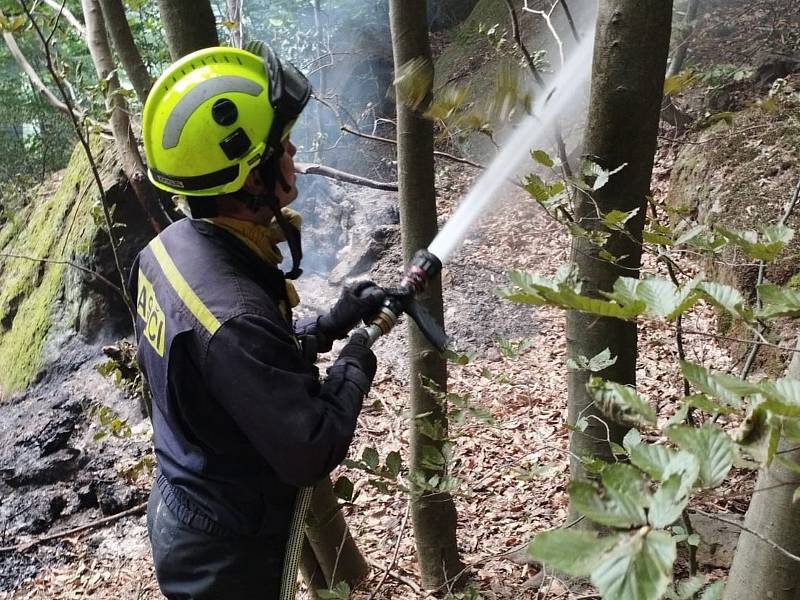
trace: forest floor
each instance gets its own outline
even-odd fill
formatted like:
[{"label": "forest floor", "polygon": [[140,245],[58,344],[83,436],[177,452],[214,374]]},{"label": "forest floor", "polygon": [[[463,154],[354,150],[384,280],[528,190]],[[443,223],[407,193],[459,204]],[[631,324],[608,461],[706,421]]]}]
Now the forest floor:
[{"label": "forest floor", "polygon": [[[524,547],[535,533],[563,524],[567,515],[568,447],[564,315],[560,310],[511,305],[496,298],[495,289],[505,283],[507,270],[522,269],[548,276],[568,260],[569,238],[534,201],[510,185],[501,203],[446,266],[443,273],[448,333],[475,355],[468,365],[450,365],[450,392],[469,396],[472,405],[491,414],[493,423],[470,419],[451,428],[456,450],[451,473],[462,481],[456,496],[459,543],[474,588],[485,599],[562,600],[593,597],[591,587],[564,581],[524,562]],[[123,600],[160,598],[150,558],[143,515],[120,520],[104,528],[68,536],[28,551],[40,564],[39,573],[13,591],[0,592],[0,600],[111,598]],[[354,482],[358,497],[343,510],[359,546],[374,568],[351,596],[358,600],[382,600],[430,597],[419,585],[407,497],[401,492],[378,492],[363,472],[342,467],[333,476],[345,475]],[[404,333],[401,328],[376,346],[380,367],[349,455],[357,459],[368,446],[376,449],[381,457],[396,449],[407,459],[407,380],[402,353]],[[792,15],[793,2],[711,2],[695,40],[699,64],[742,63],[754,55],[761,29],[780,26],[781,15]],[[671,417],[683,393],[673,325],[648,321],[639,324],[638,390],[657,407],[660,423]],[[738,360],[718,343],[715,312],[701,303],[683,321],[687,357],[723,370]],[[746,508],[755,472],[736,467],[725,486],[696,501],[711,512],[742,514]],[[662,127],[652,186],[656,202],[665,198],[675,157],[682,144],[696,142],[695,132],[678,134],[669,126]],[[478,173],[439,162],[438,181],[441,219],[446,219]],[[736,535],[721,542],[709,534],[699,548],[700,571],[712,579],[724,574]],[[396,247],[376,267],[373,277],[390,283],[402,266]],[[703,85],[687,90],[684,106],[694,117],[703,115]],[[755,34],[746,37],[736,33],[743,19],[748,22],[762,5],[768,5],[758,26],[740,29]],[[655,273],[662,267],[646,255],[644,269]],[[765,192],[785,196],[787,190],[770,188],[767,180]],[[738,86],[735,91],[742,103],[750,92]],[[148,432],[144,427],[133,434],[146,439]],[[722,43],[731,57],[720,57]]]}]

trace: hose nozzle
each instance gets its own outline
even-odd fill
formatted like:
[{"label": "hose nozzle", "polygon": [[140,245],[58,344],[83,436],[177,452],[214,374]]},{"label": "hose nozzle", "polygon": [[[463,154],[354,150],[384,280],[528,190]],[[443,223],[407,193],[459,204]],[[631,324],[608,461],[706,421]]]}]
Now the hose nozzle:
[{"label": "hose nozzle", "polygon": [[418,251],[413,257],[402,277],[398,288],[387,291],[388,296],[380,312],[365,329],[369,345],[375,342],[380,336],[385,335],[395,326],[401,314],[406,313],[413,320],[431,344],[440,352],[444,352],[447,346],[448,339],[441,325],[414,298],[425,290],[433,278],[441,272],[442,263],[435,255],[424,249]]}]

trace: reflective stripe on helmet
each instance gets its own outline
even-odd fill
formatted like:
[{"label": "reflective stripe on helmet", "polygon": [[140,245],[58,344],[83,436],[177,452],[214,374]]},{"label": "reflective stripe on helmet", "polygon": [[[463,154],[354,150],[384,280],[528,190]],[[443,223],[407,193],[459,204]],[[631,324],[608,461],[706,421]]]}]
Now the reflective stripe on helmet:
[{"label": "reflective stripe on helmet", "polygon": [[217,77],[203,81],[188,91],[175,106],[169,115],[163,130],[162,141],[162,148],[167,149],[177,147],[182,130],[192,113],[211,97],[230,92],[240,92],[256,97],[265,89],[256,82],[241,76],[227,75]]}]

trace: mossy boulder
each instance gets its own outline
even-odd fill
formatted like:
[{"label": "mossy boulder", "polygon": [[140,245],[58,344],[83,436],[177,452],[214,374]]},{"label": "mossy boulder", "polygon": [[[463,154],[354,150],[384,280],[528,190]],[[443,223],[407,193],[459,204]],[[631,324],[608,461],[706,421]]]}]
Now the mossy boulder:
[{"label": "mossy boulder", "polygon": [[[81,147],[76,147],[68,166],[62,173],[54,193],[51,186],[44,185],[29,204],[23,207],[0,227],[0,400],[24,389],[45,372],[46,368],[60,360],[65,343],[78,334],[89,341],[118,335],[131,326],[120,315],[125,313],[124,305],[116,292],[96,277],[79,268],[89,269],[118,284],[120,280],[109,259],[108,235],[101,226],[100,199],[85,153]],[[97,137],[92,142],[94,156],[109,199],[117,205],[115,218],[124,223],[132,209],[111,143]],[[129,237],[121,227],[116,233],[121,237]],[[129,264],[133,248],[124,253]],[[130,239],[139,237],[134,231]]]}]

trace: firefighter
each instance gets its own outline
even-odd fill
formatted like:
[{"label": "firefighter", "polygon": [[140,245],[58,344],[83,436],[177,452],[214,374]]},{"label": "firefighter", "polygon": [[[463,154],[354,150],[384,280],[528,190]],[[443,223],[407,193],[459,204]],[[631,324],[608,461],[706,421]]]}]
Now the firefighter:
[{"label": "firefighter", "polygon": [[[321,382],[313,360],[381,307],[386,294],[370,281],[347,287],[329,313],[298,326],[293,323],[291,308],[299,302],[290,280],[300,275],[299,215],[285,207],[297,196],[290,130],[312,93],[305,77],[289,63],[282,62],[268,46],[257,43],[246,50],[218,47],[200,50],[177,61],[154,84],[143,111],[143,136],[150,178],[157,187],[186,199],[191,216],[169,226],[138,255],[131,276],[131,288],[136,295],[138,360],[150,388],[157,471],[148,506],[147,522],[157,578],[163,594],[172,599],[274,599],[294,596],[294,563],[281,581],[288,544],[292,519],[302,524],[301,489],[319,481],[343,460],[353,437],[357,417],[376,371],[376,361],[363,335],[353,334]],[[286,276],[277,266],[282,258],[275,243],[287,240],[294,265]]]}]

